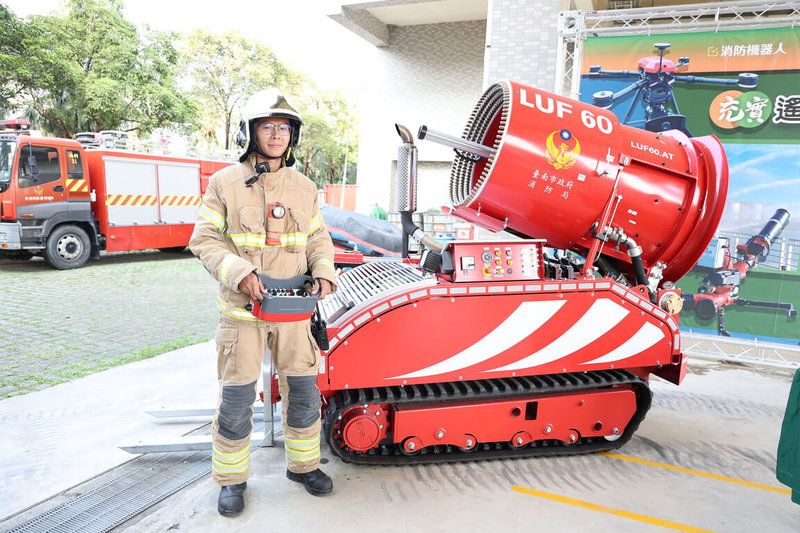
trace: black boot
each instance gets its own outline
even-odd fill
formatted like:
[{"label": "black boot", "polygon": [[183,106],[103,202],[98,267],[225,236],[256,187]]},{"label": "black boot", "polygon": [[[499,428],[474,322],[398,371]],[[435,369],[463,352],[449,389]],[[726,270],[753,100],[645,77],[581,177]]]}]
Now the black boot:
[{"label": "black boot", "polygon": [[287,470],[286,474],[288,479],[302,483],[308,492],[315,496],[320,496],[325,495],[331,492],[333,488],[332,479],[319,469],[306,473],[295,473]]},{"label": "black boot", "polygon": [[238,484],[225,486],[221,487],[218,502],[218,511],[221,515],[231,517],[236,516],[242,512],[244,508],[244,501],[243,494],[246,488],[246,482]]}]

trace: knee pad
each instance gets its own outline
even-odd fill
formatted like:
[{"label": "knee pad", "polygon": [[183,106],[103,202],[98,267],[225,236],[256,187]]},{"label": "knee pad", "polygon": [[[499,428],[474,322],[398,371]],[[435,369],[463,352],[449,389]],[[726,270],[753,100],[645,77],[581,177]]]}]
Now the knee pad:
[{"label": "knee pad", "polygon": [[289,387],[287,417],[287,425],[293,428],[307,428],[313,425],[320,417],[321,401],[320,392],[316,385],[316,375],[310,375],[306,376],[287,376],[286,379]]},{"label": "knee pad", "polygon": [[239,440],[249,436],[252,430],[252,413],[251,408],[255,400],[255,382],[246,385],[222,386],[222,400],[220,404],[218,417],[219,433],[224,437],[231,440]]}]

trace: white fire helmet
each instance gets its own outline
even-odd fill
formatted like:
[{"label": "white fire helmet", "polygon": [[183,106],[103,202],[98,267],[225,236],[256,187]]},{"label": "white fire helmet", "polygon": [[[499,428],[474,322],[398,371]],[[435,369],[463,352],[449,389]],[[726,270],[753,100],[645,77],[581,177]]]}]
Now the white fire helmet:
[{"label": "white fire helmet", "polygon": [[288,119],[292,128],[290,143],[284,156],[287,166],[292,166],[295,161],[292,151],[299,144],[301,129],[303,122],[299,113],[286,99],[284,95],[276,88],[271,88],[253,93],[247,100],[243,108],[242,117],[236,141],[239,146],[246,148],[244,153],[240,156],[240,162],[244,162],[252,152],[261,153],[256,140],[255,129],[259,119],[267,117],[279,117]]}]

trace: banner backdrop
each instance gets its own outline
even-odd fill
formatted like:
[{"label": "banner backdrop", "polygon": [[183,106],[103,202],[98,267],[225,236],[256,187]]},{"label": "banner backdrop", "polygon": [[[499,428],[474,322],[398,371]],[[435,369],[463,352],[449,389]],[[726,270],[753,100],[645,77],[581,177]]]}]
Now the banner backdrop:
[{"label": "banner backdrop", "polygon": [[[654,131],[679,129],[691,136],[716,135],[724,145],[729,162],[730,178],[728,198],[717,236],[697,266],[677,284],[688,297],[680,319],[684,329],[794,344],[800,342],[800,324],[796,316],[800,303],[800,138],[800,27],[767,29],[589,38],[584,42],[581,69],[580,100],[611,109],[624,124]],[[753,269],[737,262],[745,259],[736,247],[760,242],[762,248],[749,247],[750,255],[763,248],[766,239],[770,254],[756,256]],[[788,220],[778,237],[774,232]]]}]

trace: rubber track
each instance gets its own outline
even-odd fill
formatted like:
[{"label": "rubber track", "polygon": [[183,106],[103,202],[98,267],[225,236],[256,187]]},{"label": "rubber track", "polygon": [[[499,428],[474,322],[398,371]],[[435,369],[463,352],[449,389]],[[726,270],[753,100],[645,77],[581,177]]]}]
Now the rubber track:
[{"label": "rubber track", "polygon": [[[370,465],[399,465],[545,456],[571,455],[616,449],[624,445],[638,428],[651,404],[652,394],[646,381],[624,370],[603,370],[601,371],[438,383],[346,390],[331,398],[324,417],[326,435],[331,451],[345,462]],[[581,437],[576,443],[566,444],[557,440],[539,440],[517,449],[506,442],[480,443],[472,450],[464,451],[450,445],[429,446],[413,454],[405,454],[398,444],[381,445],[366,452],[350,452],[339,446],[334,439],[335,422],[340,415],[352,407],[367,404],[405,404],[515,398],[523,395],[527,401],[534,401],[536,397],[554,393],[599,390],[626,384],[631,385],[636,395],[637,409],[620,438],[611,442],[602,437]]]}]

